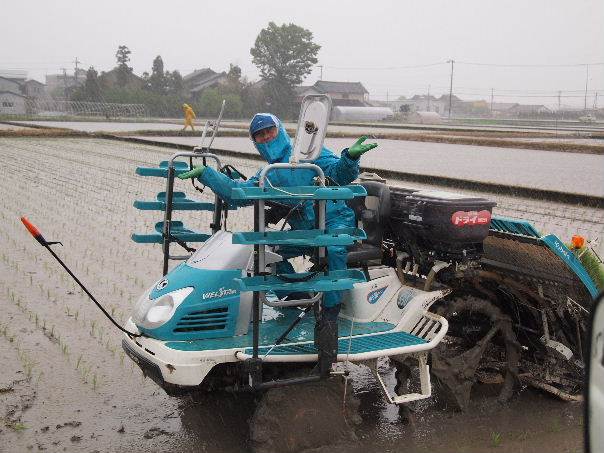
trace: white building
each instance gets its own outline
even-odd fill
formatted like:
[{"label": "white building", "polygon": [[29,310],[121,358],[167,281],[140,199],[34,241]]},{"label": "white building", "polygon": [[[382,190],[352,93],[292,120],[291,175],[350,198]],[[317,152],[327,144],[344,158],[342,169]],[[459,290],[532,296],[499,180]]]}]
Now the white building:
[{"label": "white building", "polygon": [[0,114],[14,114],[12,115],[25,114],[26,112],[26,104],[27,98],[20,94],[9,91],[0,91]]},{"label": "white building", "polygon": [[[408,113],[419,112],[434,112],[440,115],[444,115],[447,110],[448,112],[448,97],[441,96],[439,99],[431,95],[415,95],[408,99],[395,101],[398,105],[398,111],[401,112],[401,106],[406,105]],[[456,99],[454,96],[454,102]]]}]

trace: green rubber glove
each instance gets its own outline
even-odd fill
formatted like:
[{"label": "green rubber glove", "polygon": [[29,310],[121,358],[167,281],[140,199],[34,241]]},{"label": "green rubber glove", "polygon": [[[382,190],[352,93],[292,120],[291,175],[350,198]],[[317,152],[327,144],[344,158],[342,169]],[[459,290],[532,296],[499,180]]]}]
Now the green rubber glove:
[{"label": "green rubber glove", "polygon": [[370,143],[366,144],[362,143],[369,137],[365,136],[361,136],[348,150],[348,153],[350,157],[354,159],[358,159],[362,155],[368,151],[377,147],[379,145],[376,143]]},{"label": "green rubber glove", "polygon": [[200,178],[202,174],[206,168],[206,166],[202,165],[198,165],[200,166],[196,166],[191,170],[187,172],[177,175],[178,178],[181,179]]}]

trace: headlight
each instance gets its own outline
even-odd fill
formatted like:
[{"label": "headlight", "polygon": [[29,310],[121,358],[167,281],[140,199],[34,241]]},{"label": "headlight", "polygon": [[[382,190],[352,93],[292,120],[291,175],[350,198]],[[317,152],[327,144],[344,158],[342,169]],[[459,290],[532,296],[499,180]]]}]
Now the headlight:
[{"label": "headlight", "polygon": [[146,292],[138,301],[133,318],[136,325],[149,329],[157,328],[167,322],[172,316],[177,308],[184,300],[188,296],[193,292],[194,287],[186,287],[163,295],[156,299],[149,299],[150,291]]}]

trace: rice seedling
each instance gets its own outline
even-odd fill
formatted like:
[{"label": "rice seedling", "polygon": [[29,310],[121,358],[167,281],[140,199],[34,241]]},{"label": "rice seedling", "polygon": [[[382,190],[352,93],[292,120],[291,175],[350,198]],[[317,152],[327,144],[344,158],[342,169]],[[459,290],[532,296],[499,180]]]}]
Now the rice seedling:
[{"label": "rice seedling", "polygon": [[33,367],[33,363],[29,362],[24,363],[24,370],[26,374],[27,379],[30,380],[32,375]]},{"label": "rice seedling", "polygon": [[562,422],[560,418],[558,417],[552,417],[548,429],[548,431],[553,433],[560,432],[562,429]]},{"label": "rice seedling", "polygon": [[497,432],[491,432],[491,446],[493,447],[497,447],[501,446],[502,441],[502,437],[501,433]]},{"label": "rice seedling", "polygon": [[21,422],[14,422],[7,419],[3,420],[5,426],[8,428],[18,432],[22,431],[29,428],[23,423]]}]

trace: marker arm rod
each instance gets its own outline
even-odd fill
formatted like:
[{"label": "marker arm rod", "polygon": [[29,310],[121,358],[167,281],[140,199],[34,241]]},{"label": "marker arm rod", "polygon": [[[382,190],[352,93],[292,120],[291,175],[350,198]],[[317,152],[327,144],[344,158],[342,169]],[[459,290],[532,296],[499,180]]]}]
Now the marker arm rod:
[{"label": "marker arm rod", "polygon": [[141,334],[136,334],[128,331],[116,322],[112,317],[101,305],[66,265],[49,246],[57,242],[50,242],[46,241],[38,228],[25,217],[21,217],[21,221],[33,237],[52,254],[52,255],[66,271],[76,282],[88,296],[111,322],[121,331],[132,337],[139,337],[144,336]]},{"label": "marker arm rod", "polygon": [[88,296],[97,306],[110,321],[121,331],[132,337],[141,337],[141,334],[137,334],[130,332],[117,323],[113,318],[102,306],[73,273],[71,271],[65,264],[47,244],[42,244],[55,258],[59,263],[76,282]]}]

